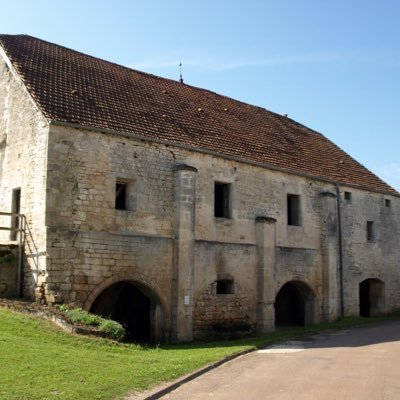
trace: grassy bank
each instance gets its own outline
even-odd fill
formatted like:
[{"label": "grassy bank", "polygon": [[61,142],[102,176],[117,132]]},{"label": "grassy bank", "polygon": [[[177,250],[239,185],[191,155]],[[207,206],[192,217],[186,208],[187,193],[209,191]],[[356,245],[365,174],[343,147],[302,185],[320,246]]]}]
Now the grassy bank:
[{"label": "grassy bank", "polygon": [[111,399],[136,390],[141,391],[147,388],[175,378],[229,355],[276,341],[311,334],[323,329],[334,328],[343,328],[369,322],[379,321],[384,319],[347,318],[332,324],[325,324],[311,327],[286,329],[262,336],[230,341],[200,343],[187,345],[143,346],[128,344],[122,344],[103,339],[73,336],[60,331],[48,322],[5,309],[0,308],[0,398],[9,400],[62,399]]}]

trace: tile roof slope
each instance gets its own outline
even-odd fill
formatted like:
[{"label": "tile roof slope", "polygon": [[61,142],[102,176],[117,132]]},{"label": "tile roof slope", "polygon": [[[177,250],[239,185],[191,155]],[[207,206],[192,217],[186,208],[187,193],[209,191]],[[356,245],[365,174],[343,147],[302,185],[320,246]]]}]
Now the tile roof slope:
[{"label": "tile roof slope", "polygon": [[311,176],[382,192],[398,194],[395,190],[377,177],[322,135],[288,118],[259,107],[253,106],[212,92],[175,81],[137,71],[26,35],[0,35],[0,44],[45,116],[50,120],[137,134],[159,140],[210,151]]}]

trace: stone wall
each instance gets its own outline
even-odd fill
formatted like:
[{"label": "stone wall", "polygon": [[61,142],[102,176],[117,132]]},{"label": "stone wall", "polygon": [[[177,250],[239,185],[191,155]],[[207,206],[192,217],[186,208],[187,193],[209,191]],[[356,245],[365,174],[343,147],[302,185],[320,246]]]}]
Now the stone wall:
[{"label": "stone wall", "polygon": [[255,332],[256,328],[255,305],[255,299],[250,296],[241,286],[238,280],[234,284],[233,293],[229,294],[217,294],[217,284],[215,281],[209,285],[196,296],[196,301],[194,313],[194,336],[198,338],[209,335],[227,337],[231,337],[235,335],[241,335]]},{"label": "stone wall", "polygon": [[[20,79],[0,53],[0,211],[11,212],[12,195],[13,189],[21,188],[21,213],[26,215],[32,234],[27,236],[26,260],[24,274],[24,294],[32,297],[37,284],[44,275],[46,268],[46,260],[45,256],[46,242],[45,217],[47,140],[48,123],[35,105]],[[10,243],[10,233],[3,230],[0,234],[0,243]],[[10,226],[10,217],[0,217],[0,226]]]},{"label": "stone wall", "polygon": [[[400,277],[399,273],[400,261],[400,206],[399,199],[388,196],[370,193],[348,188],[347,191],[351,192],[351,200],[342,200],[343,218],[344,275],[345,312],[350,316],[358,312],[358,300],[359,284],[366,279],[379,279],[384,283],[385,287],[385,312],[389,312],[400,308]],[[371,240],[367,240],[367,221],[373,221],[373,236]]]},{"label": "stone wall", "polygon": [[[341,229],[343,241],[343,279],[340,272],[338,208],[336,185],[169,146],[112,134],[105,134],[59,126],[51,126],[46,215],[48,246],[47,295],[49,301],[67,301],[89,308],[99,293],[114,282],[124,280],[137,281],[151,289],[162,304],[165,328],[177,340],[191,340],[193,327],[195,336],[201,336],[243,319],[251,329],[266,331],[274,328],[274,301],[279,290],[288,282],[301,282],[313,296],[315,313],[311,321],[333,320],[340,315],[340,285],[344,285],[345,295],[344,309],[346,314],[358,314],[359,282],[367,277],[378,277],[385,282],[386,309],[398,308],[400,303],[396,290],[399,286],[396,263],[399,258],[398,232],[399,220],[399,198],[344,187],[340,187]],[[214,182],[230,184],[231,218],[214,218]],[[287,193],[300,196],[300,226],[287,225]],[[128,184],[128,210],[115,210],[115,184],[121,180]],[[215,293],[216,281],[225,274],[232,277],[236,289],[234,293],[220,296]],[[376,221],[376,237],[372,244],[366,241],[365,226],[368,217]],[[344,201],[345,190],[354,193],[351,206]],[[266,224],[257,228],[257,219],[268,216]],[[389,199],[391,203],[390,211],[384,202]]]},{"label": "stone wall", "polygon": [[[195,273],[194,278],[196,290],[194,294],[194,333],[197,338],[211,333],[215,335],[230,335],[228,333],[251,332],[256,330],[256,309],[257,299],[255,289],[257,282],[256,272],[257,258],[257,250],[255,244],[233,244],[204,241],[197,241],[195,252]],[[231,293],[223,294],[217,294],[217,280],[230,280],[233,285]]]},{"label": "stone wall", "polygon": [[[164,311],[166,324],[170,324],[173,247],[173,203],[174,155],[170,150],[161,146],[153,148],[121,138],[91,132],[52,127],[50,142],[53,149],[49,154],[48,188],[47,205],[48,265],[46,285],[46,297],[49,302],[69,302],[89,308],[101,290],[120,280],[131,280],[147,286],[157,295]],[[126,180],[129,187],[128,210],[115,209],[115,186],[118,179]]]}]

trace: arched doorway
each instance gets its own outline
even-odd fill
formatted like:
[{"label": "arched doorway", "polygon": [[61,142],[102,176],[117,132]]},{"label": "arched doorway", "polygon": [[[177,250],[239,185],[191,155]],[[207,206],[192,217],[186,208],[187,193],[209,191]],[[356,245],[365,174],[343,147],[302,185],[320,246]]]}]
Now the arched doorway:
[{"label": "arched doorway", "polygon": [[275,325],[280,326],[297,325],[302,326],[316,323],[316,307],[315,303],[316,301],[314,293],[305,283],[298,281],[291,281],[282,286],[277,295],[275,301]]},{"label": "arched doorway", "polygon": [[384,313],[384,283],[380,280],[375,278],[371,278],[363,281],[359,284],[359,302],[360,316],[367,317],[371,317],[381,315]]},{"label": "arched doorway", "polygon": [[154,293],[147,287],[136,282],[126,281],[121,281],[113,284],[104,290],[95,300],[90,308],[90,312],[118,321],[124,326],[127,332],[127,339],[136,342],[147,342],[155,340],[162,340],[161,335],[161,309]]}]

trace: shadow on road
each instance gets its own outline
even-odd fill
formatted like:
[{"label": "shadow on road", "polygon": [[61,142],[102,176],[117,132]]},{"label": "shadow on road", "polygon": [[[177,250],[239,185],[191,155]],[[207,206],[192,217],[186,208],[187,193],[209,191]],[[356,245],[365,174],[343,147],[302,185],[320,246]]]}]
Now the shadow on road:
[{"label": "shadow on road", "polygon": [[319,333],[302,339],[306,341],[310,340],[310,345],[306,345],[306,347],[318,348],[341,347],[359,347],[391,342],[396,342],[400,341],[400,321],[391,321],[387,322],[383,322],[370,324],[336,331],[333,330]]}]

